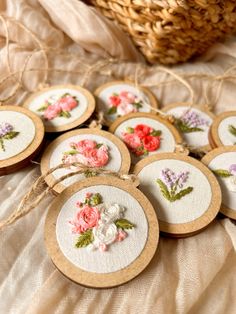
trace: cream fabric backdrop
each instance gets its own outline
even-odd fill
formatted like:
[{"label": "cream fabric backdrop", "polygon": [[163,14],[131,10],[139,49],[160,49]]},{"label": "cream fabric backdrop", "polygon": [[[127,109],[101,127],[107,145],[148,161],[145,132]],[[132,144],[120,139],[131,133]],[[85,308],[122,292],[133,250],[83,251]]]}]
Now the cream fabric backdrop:
[{"label": "cream fabric backdrop", "polygon": [[[43,227],[46,213],[53,196],[49,196],[32,213],[1,233],[0,258],[0,312],[13,314],[78,313],[133,313],[212,313],[216,314],[236,312],[236,260],[235,256],[236,238],[236,228],[233,222],[226,218],[216,220],[202,233],[186,239],[170,239],[162,237],[155,257],[144,273],[126,285],[108,290],[95,290],[82,287],[71,282],[57,271],[47,255],[43,240]],[[142,61],[142,58],[119,28],[99,15],[95,11],[77,0],[64,1],[60,0],[1,0],[0,5],[1,15],[5,18],[0,20],[0,78],[7,76],[9,72],[20,71],[28,55],[27,70],[34,68],[49,69],[48,80],[44,71],[28,71],[23,76],[23,82],[15,96],[5,103],[21,105],[26,96],[42,82],[50,84],[67,83],[81,84],[82,76],[74,71],[84,71],[85,67],[84,62],[92,63],[100,58],[109,57],[126,59],[130,61]],[[232,38],[211,48],[203,57],[193,63],[176,66],[174,70],[189,73],[206,73],[221,75],[226,69],[235,64],[236,52],[236,39]],[[13,210],[39,173],[39,166],[32,165],[22,171],[0,178],[0,217],[4,217]],[[95,73],[91,75],[85,86],[91,90],[108,79],[125,77],[134,74],[136,65],[120,63],[103,68],[102,76]],[[188,90],[177,82],[154,90],[162,104],[189,100]],[[217,103],[216,111],[235,109],[235,82],[224,83],[220,99]],[[7,98],[17,85],[20,72],[0,86],[0,98]],[[190,81],[196,92],[196,101],[204,104],[203,91],[207,83],[199,78]],[[155,71],[151,77],[143,76],[143,81],[158,82],[168,77],[166,73]],[[211,97],[215,96],[217,83],[211,83]],[[8,27],[9,46],[5,46]],[[10,63],[7,62],[7,53],[9,47]],[[67,73],[70,69],[75,73]],[[86,60],[81,64],[80,59]]]}]

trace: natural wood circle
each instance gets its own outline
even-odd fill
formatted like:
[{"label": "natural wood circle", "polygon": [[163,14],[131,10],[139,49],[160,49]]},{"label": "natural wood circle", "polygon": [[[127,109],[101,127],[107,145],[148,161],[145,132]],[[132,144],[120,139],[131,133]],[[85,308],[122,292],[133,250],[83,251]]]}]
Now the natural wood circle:
[{"label": "natural wood circle", "polygon": [[5,175],[19,170],[23,168],[29,164],[32,159],[36,156],[42,145],[44,136],[44,127],[43,123],[39,117],[31,111],[21,107],[8,105],[6,106],[0,106],[0,111],[7,111],[18,112],[23,114],[29,118],[34,123],[35,127],[35,136],[32,142],[21,152],[16,155],[11,157],[4,160],[0,160],[0,175]]},{"label": "natural wood circle", "polygon": [[[214,122],[215,117],[216,116],[203,105],[193,105],[189,103],[182,102],[178,102],[176,103],[170,104],[166,106],[163,107],[162,110],[167,113],[169,111],[172,109],[179,107],[191,107],[199,110],[208,115]],[[205,145],[198,148],[202,149],[204,151],[209,151],[211,150],[211,146],[210,139],[209,141],[209,145]],[[209,130],[208,139],[209,139],[210,129]]]},{"label": "natural wood circle", "polygon": [[[118,138],[112,134],[103,130],[93,129],[85,128],[87,129],[80,129],[71,131],[64,134],[59,137],[50,144],[45,151],[42,157],[41,162],[41,171],[44,175],[50,168],[50,163],[51,155],[58,145],[67,139],[76,135],[89,134],[97,135],[105,138],[111,141],[119,150],[122,158],[121,167],[118,171],[123,174],[128,174],[130,168],[131,162],[131,158],[128,149],[124,143]],[[56,180],[52,173],[45,178],[46,183],[51,187],[55,182]],[[59,182],[53,189],[55,193],[60,193],[67,187]]]},{"label": "natural wood circle", "polygon": [[90,118],[95,109],[95,100],[92,94],[87,90],[79,86],[75,85],[58,85],[46,88],[34,93],[28,98],[26,100],[23,105],[25,107],[28,109],[32,100],[48,91],[52,90],[58,90],[66,88],[79,91],[83,96],[85,96],[88,102],[86,111],[79,117],[78,117],[75,121],[58,126],[49,126],[45,125],[45,131],[49,133],[57,132],[61,132],[73,129],[73,128],[77,127],[83,123]]},{"label": "natural wood circle", "polygon": [[166,160],[171,159],[183,161],[192,165],[199,169],[207,178],[212,190],[212,199],[210,205],[203,215],[196,219],[192,221],[185,223],[172,224],[158,219],[159,221],[160,231],[170,235],[179,237],[184,236],[189,236],[193,234],[198,232],[206,227],[216,216],[219,211],[221,203],[221,197],[222,199],[221,190],[219,184],[217,180],[211,171],[203,164],[199,161],[191,157],[182,154],[176,153],[161,153],[146,158],[140,161],[135,165],[134,169],[134,173],[138,176],[142,169],[148,165],[156,162],[162,160]]},{"label": "natural wood circle", "polygon": [[[140,89],[148,98],[150,102],[150,106],[154,109],[149,111],[151,112],[149,113],[154,113],[155,115],[155,109],[159,107],[159,104],[155,96],[151,90],[142,86],[135,87],[135,83],[134,83],[130,81],[113,81],[104,84],[99,87],[94,91],[94,95],[98,98],[99,98],[100,93],[107,88],[111,86],[113,86],[121,84],[129,85],[136,88]],[[106,121],[108,125],[112,125],[112,121],[108,121],[110,120]],[[127,116],[126,114],[125,116]]]},{"label": "natural wood circle", "polygon": [[234,116],[236,117],[236,111],[226,111],[228,112],[224,112],[215,117],[215,118],[211,126],[210,131],[210,136],[213,146],[213,147],[217,147],[224,146],[224,145],[221,141],[218,133],[218,129],[221,122],[225,119],[229,117]]},{"label": "natural wood circle", "polygon": [[[169,130],[173,136],[175,140],[176,144],[177,144],[181,145],[183,142],[182,138],[179,132],[178,131],[171,123],[164,119],[158,116],[151,113],[144,113],[138,112],[140,113],[134,113],[128,114],[122,117],[117,118],[111,125],[109,128],[109,130],[111,133],[115,133],[116,129],[124,122],[128,120],[131,120],[137,118],[148,118],[156,121],[166,126]],[[184,153],[188,154],[188,153],[187,149]]]},{"label": "natural wood circle", "polygon": [[[117,286],[126,283],[141,273],[147,266],[153,257],[157,248],[159,237],[159,230],[158,223],[154,209],[149,201],[139,190],[129,183],[116,178],[106,176],[108,177],[94,177],[78,182],[77,182],[66,189],[53,201],[46,218],[44,235],[47,249],[50,256],[56,267],[67,277],[75,282],[85,286],[97,288],[107,288]],[[105,273],[99,273],[89,272],[81,269],[70,262],[61,251],[56,236],[56,228],[57,218],[64,203],[75,193],[87,187],[101,185],[116,187],[126,192],[127,192],[139,202],[145,214],[148,224],[148,234],[146,244],[140,255],[127,267],[118,271],[104,274]],[[123,200],[119,200],[120,203]]]},{"label": "natural wood circle", "polygon": [[[224,153],[231,152],[235,152],[235,156],[236,154],[236,147],[234,146],[227,146],[216,148],[204,156],[201,161],[207,166],[208,166],[213,159],[220,155]],[[236,210],[234,210],[228,207],[223,203],[224,201],[222,200],[222,204],[221,207],[220,212],[226,216],[233,219],[236,219]]]}]

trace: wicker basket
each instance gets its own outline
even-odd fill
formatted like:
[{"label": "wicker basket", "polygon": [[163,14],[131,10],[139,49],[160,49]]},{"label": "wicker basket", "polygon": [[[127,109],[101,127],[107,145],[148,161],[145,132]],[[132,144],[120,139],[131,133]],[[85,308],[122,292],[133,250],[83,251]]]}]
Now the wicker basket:
[{"label": "wicker basket", "polygon": [[198,55],[205,51],[210,45],[222,38],[227,34],[232,33],[236,28],[236,1],[224,0],[107,0],[86,0],[100,9],[105,16],[118,22],[121,27],[130,35],[136,45],[150,63],[160,62],[164,64],[171,64],[187,61],[190,57]]}]

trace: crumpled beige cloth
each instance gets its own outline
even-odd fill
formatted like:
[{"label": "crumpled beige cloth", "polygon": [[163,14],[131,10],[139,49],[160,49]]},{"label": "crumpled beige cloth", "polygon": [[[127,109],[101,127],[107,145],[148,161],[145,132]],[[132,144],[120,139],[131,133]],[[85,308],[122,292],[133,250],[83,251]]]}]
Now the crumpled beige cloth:
[{"label": "crumpled beige cloth", "polygon": [[[69,314],[140,313],[144,314],[161,313],[173,313],[230,314],[236,313],[236,259],[235,255],[236,239],[236,228],[234,223],[226,218],[217,219],[202,233],[186,239],[173,239],[161,237],[159,246],[155,256],[146,270],[134,280],[122,286],[112,289],[98,290],[82,287],[71,282],[56,270],[47,254],[43,239],[43,230],[45,215],[53,196],[48,196],[34,211],[1,233],[0,248],[0,312],[14,314]],[[0,5],[0,13],[4,15],[4,20],[0,20],[0,80],[11,72],[16,72],[13,77],[0,86],[0,98],[7,98],[16,86],[23,65],[27,57],[31,56],[22,79],[24,84],[7,103],[20,105],[27,95],[45,80],[48,84],[68,83],[81,84],[81,73],[68,73],[64,70],[79,71],[85,66],[80,62],[81,58],[90,64],[102,57],[122,58],[131,61],[143,60],[142,58],[119,28],[112,24],[79,1],[75,0],[1,0]],[[203,57],[193,63],[176,66],[173,70],[189,73],[207,73],[220,75],[228,68],[235,64],[236,52],[236,37],[212,47]],[[33,165],[14,174],[0,177],[0,218],[4,217],[14,209],[39,173],[39,166]],[[125,64],[120,62],[105,69],[106,74],[93,73],[84,85],[91,90],[110,79],[126,77],[134,73],[136,65],[131,63]],[[165,86],[153,89],[162,104],[189,100],[189,91],[179,81]],[[223,89],[215,109],[217,112],[235,109],[235,82],[223,83]],[[190,81],[195,90],[196,102],[204,104],[204,89],[207,83],[199,78]],[[154,71],[151,76],[143,75],[142,82],[158,82],[168,77],[166,73]],[[9,65],[7,61],[6,25],[8,29],[10,60]],[[215,96],[216,84],[211,83],[211,97]],[[47,66],[49,70],[47,81],[45,70]],[[43,71],[31,71],[34,67]]]}]

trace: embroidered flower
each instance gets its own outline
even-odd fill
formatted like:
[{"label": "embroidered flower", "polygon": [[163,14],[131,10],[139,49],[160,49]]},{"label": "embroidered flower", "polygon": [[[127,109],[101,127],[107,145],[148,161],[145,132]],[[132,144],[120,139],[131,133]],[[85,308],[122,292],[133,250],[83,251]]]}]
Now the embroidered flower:
[{"label": "embroidered flower", "polygon": [[[232,125],[230,125],[228,126],[228,130],[235,138],[236,136],[236,127]],[[233,143],[234,146],[236,143],[234,142]]]},{"label": "embroidered flower", "polygon": [[231,166],[230,164],[229,170],[221,169],[217,169],[213,170],[213,173],[218,176],[222,178],[223,178],[227,179],[226,184],[228,188],[231,192],[236,192],[236,164],[232,164]]},{"label": "embroidered flower", "polygon": [[86,205],[78,212],[75,219],[69,222],[75,227],[72,230],[73,233],[82,233],[87,230],[91,228],[96,226],[100,217],[100,214],[97,208],[95,207],[91,207],[87,205]]},{"label": "embroidered flower", "polygon": [[6,122],[5,122],[0,124],[0,150],[1,148],[4,152],[5,151],[5,147],[4,142],[6,140],[10,140],[16,137],[19,133],[19,132],[14,131],[14,129],[13,127],[10,123]]},{"label": "embroidered flower", "polygon": [[62,161],[67,164],[74,163],[81,163],[87,166],[94,167],[100,167],[104,166],[108,163],[109,159],[109,155],[108,148],[105,144],[99,143],[99,145],[96,141],[88,140],[80,140],[82,141],[70,143],[70,148],[71,146],[72,150],[64,152],[63,155]]},{"label": "embroidered flower", "polygon": [[147,125],[141,124],[137,124],[134,128],[130,127],[126,128],[126,132],[122,132],[122,138],[123,140],[126,144],[129,149],[137,156],[148,155],[150,151],[151,152],[156,151],[160,146],[160,139],[161,131],[159,130],[155,130]]},{"label": "embroidered flower", "polygon": [[115,242],[120,242],[124,240],[128,235],[128,233],[124,231],[134,228],[134,224],[133,224],[128,220],[123,218],[125,210],[125,208],[117,204],[103,204],[102,196],[98,193],[86,193],[85,202],[77,201],[76,206],[80,209],[75,218],[68,223],[73,226],[72,233],[79,234],[79,237],[77,241],[75,246],[78,248],[86,247],[90,250],[98,249],[102,252],[108,251],[108,246]]},{"label": "embroidered flower", "polygon": [[180,118],[176,118],[176,125],[179,130],[184,133],[188,133],[204,131],[203,126],[208,126],[209,124],[209,122],[198,114],[197,112],[191,109],[187,109],[182,115]]},{"label": "embroidered flower", "polygon": [[43,116],[45,120],[51,120],[57,117],[59,117],[70,118],[71,116],[70,111],[71,111],[78,106],[79,102],[79,101],[75,96],[71,96],[68,92],[60,97],[56,100],[53,99],[53,97],[50,98],[45,101],[45,104],[38,109],[39,112],[43,112]]},{"label": "embroidered flower", "polygon": [[112,222],[123,217],[124,209],[123,207],[117,204],[114,204],[109,207],[105,207],[102,213],[101,214],[101,220],[105,222],[106,223]]},{"label": "embroidered flower", "polygon": [[185,183],[186,183],[189,176],[189,172],[187,171],[183,171],[177,174],[172,171],[171,169],[167,168],[166,168],[161,171],[161,180],[159,177],[156,182],[159,186],[160,190],[162,194],[168,201],[173,202],[180,199],[193,191],[193,187],[190,186],[184,189],[182,189]]},{"label": "embroidered flower", "polygon": [[132,93],[127,91],[123,91],[118,94],[115,93],[108,98],[108,100],[109,108],[107,114],[110,115],[117,114],[118,116],[122,116],[127,114],[130,113],[137,112],[141,107],[142,109],[143,104],[142,100]]}]

